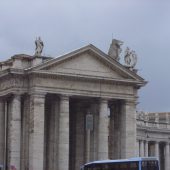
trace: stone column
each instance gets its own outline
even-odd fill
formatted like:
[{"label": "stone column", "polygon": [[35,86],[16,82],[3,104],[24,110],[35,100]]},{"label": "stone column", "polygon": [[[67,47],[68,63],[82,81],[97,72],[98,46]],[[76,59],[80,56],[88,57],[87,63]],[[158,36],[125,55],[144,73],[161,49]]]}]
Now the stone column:
[{"label": "stone column", "polygon": [[122,106],[121,117],[121,151],[121,158],[128,158],[133,157],[135,156],[136,140],[136,115],[135,102],[133,101],[125,101]]},{"label": "stone column", "polygon": [[136,143],[136,156],[139,157],[139,140],[137,138]]},{"label": "stone column", "polygon": [[30,127],[29,152],[29,169],[32,170],[43,170],[44,168],[44,128],[45,106],[45,95],[43,94],[32,94],[30,99]]},{"label": "stone column", "polygon": [[155,144],[155,155],[159,160],[159,142],[156,141]]},{"label": "stone column", "polygon": [[59,122],[59,133],[58,154],[58,170],[68,170],[69,168],[69,98],[70,97],[62,95],[60,99],[60,105]]},{"label": "stone column", "polygon": [[101,99],[100,102],[99,113],[99,117],[98,134],[98,160],[107,159],[108,159],[108,141],[109,131],[108,126],[109,120],[108,115],[107,111],[108,113],[108,101],[105,99]]},{"label": "stone column", "polygon": [[140,157],[144,157],[144,141],[142,140],[140,140]]},{"label": "stone column", "polygon": [[[74,106],[76,107],[75,110],[76,114],[75,117],[76,121],[75,134],[76,134],[75,139],[76,140],[75,145],[75,169],[80,169],[80,165],[83,165],[84,161],[84,156],[87,151],[86,149],[86,152],[84,147],[85,143],[85,138],[84,125],[85,127],[84,122],[85,124],[84,117],[84,111],[82,105],[84,103],[78,103]],[[90,141],[90,136],[89,139]],[[89,147],[90,149],[90,146]],[[90,156],[89,157],[90,159]]]},{"label": "stone column", "polygon": [[165,145],[165,170],[170,170],[170,162],[169,164],[170,158],[170,149],[168,141]]},{"label": "stone column", "polygon": [[145,152],[144,156],[147,157],[148,157],[148,141],[145,141],[145,150],[144,148]]},{"label": "stone column", "polygon": [[0,164],[2,165],[4,162],[4,154],[5,140],[5,109],[4,105],[5,105],[3,100],[1,98],[0,101]]},{"label": "stone column", "polygon": [[20,162],[21,142],[21,96],[19,95],[14,95],[11,100],[10,105],[9,111],[10,109],[9,116],[9,127],[8,142],[9,146],[8,155],[8,165],[9,167],[13,166],[14,167],[18,170],[20,170]]}]

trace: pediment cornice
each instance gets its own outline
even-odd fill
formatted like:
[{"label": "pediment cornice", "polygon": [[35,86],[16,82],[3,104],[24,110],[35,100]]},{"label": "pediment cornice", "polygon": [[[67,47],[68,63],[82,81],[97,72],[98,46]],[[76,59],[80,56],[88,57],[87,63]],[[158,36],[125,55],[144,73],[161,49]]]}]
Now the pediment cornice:
[{"label": "pediment cornice", "polygon": [[82,81],[86,81],[106,83],[120,85],[129,85],[137,87],[140,87],[144,85],[144,82],[142,81],[138,81],[130,79],[118,79],[106,77],[92,76],[83,75],[81,74],[82,75],[63,73],[46,71],[42,70],[38,70],[40,71],[33,71],[27,74],[32,75],[34,75],[38,77],[45,77],[43,78],[47,77],[53,79],[53,78],[56,79],[56,78],[61,79],[73,80]]},{"label": "pediment cornice", "polygon": [[[94,45],[90,44],[77,50],[50,60],[44,63],[39,65],[25,70],[26,72],[31,73],[31,72],[43,74],[60,75],[58,74],[62,75],[64,73],[54,73],[47,70],[50,68],[58,65],[62,62],[67,62],[67,61],[72,59],[73,58],[83,54],[84,53],[89,53],[93,55],[94,56],[98,57],[98,59],[102,60],[102,62],[106,63],[110,68],[114,68],[115,71],[124,77],[126,77],[125,80],[117,80],[116,78],[116,81],[129,82],[129,81],[137,84],[140,86],[142,86],[146,84],[146,82],[144,79],[134,72],[130,70],[106,54],[96,47]],[[76,73],[76,77],[82,78],[82,77],[86,78],[86,76],[82,74],[83,75],[77,75]],[[74,75],[72,74],[67,74],[67,76],[70,76],[74,77]],[[92,77],[97,79],[100,77]],[[91,78],[90,76],[87,78]],[[107,79],[107,76],[106,78],[103,79]]]}]

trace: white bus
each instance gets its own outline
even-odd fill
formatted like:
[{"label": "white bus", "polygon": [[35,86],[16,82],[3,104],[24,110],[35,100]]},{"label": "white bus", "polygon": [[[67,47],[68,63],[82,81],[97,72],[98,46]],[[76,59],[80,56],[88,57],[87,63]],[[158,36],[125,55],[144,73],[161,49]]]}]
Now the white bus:
[{"label": "white bus", "polygon": [[81,170],[159,170],[159,163],[157,158],[153,157],[149,157],[143,158],[140,157],[138,158],[123,159],[117,160],[106,160],[96,161],[90,162],[86,164],[81,167]]}]

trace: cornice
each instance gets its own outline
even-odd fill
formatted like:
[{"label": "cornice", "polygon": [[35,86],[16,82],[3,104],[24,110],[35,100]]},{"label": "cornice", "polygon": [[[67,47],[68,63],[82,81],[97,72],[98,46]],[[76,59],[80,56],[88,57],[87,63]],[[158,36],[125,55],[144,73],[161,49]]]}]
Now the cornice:
[{"label": "cornice", "polygon": [[0,71],[0,78],[13,74],[18,75],[24,75],[24,70],[23,69],[10,68]]},{"label": "cornice", "polygon": [[33,71],[26,73],[29,75],[35,75],[43,77],[57,78],[56,77],[64,79],[78,80],[91,81],[103,82],[108,83],[106,82],[111,83],[119,85],[132,85],[138,87],[140,87],[144,85],[144,82],[140,81],[138,81],[130,79],[117,79],[106,77],[93,76],[78,74],[65,73],[57,72],[53,72],[41,70],[37,70],[39,71]]},{"label": "cornice", "polygon": [[161,133],[170,133],[170,129],[166,128],[161,129],[161,128],[145,127],[142,127],[138,125],[137,124],[137,129],[140,130],[142,130],[148,132]]}]

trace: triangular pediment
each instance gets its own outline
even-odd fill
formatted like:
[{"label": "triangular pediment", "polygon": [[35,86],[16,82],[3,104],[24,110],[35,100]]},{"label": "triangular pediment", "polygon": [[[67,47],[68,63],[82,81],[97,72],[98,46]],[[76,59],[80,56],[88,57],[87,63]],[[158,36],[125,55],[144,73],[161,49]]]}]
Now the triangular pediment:
[{"label": "triangular pediment", "polygon": [[33,68],[32,69],[33,71],[40,72],[46,72],[56,74],[54,73],[60,74],[58,73],[64,74],[68,74],[77,76],[95,77],[108,79],[127,80],[135,81],[137,82],[144,83],[144,79],[143,79],[135,73],[129,70],[122,65],[118,62],[111,58],[100,50],[92,45],[89,45],[82,48],[62,56],[51,60],[47,62]]},{"label": "triangular pediment", "polygon": [[65,61],[58,63],[47,68],[45,70],[51,71],[52,72],[73,74],[80,75],[95,76],[99,77],[118,78],[122,78],[122,75],[119,74],[115,71],[109,67],[109,65],[98,58],[93,56],[92,54],[87,53],[83,53],[83,54],[73,57],[70,58]]}]

